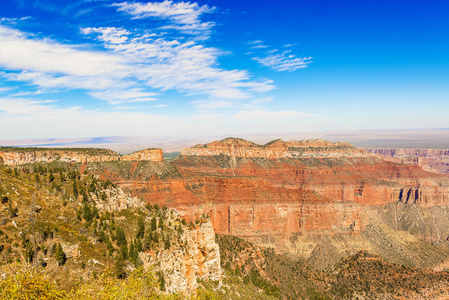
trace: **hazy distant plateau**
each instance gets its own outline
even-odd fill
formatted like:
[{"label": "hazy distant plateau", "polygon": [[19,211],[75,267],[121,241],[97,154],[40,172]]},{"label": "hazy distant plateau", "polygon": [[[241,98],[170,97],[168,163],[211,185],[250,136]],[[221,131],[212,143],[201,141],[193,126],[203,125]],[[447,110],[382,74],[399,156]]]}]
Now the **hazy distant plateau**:
[{"label": "hazy distant plateau", "polygon": [[412,129],[390,130],[366,130],[299,132],[275,133],[266,134],[242,135],[231,133],[225,135],[209,136],[183,136],[166,136],[158,135],[136,136],[90,137],[80,138],[57,138],[35,139],[9,140],[0,140],[0,146],[26,146],[49,147],[86,147],[105,148],[113,150],[123,154],[128,154],[134,151],[150,147],[162,148],[164,152],[171,152],[180,151],[184,148],[192,146],[196,144],[222,139],[228,137],[238,137],[253,141],[257,143],[262,144],[278,138],[286,140],[321,139],[328,140],[334,142],[340,141],[350,143],[356,147],[361,148],[411,148],[434,149],[449,149],[449,129],[445,128],[441,129]]}]

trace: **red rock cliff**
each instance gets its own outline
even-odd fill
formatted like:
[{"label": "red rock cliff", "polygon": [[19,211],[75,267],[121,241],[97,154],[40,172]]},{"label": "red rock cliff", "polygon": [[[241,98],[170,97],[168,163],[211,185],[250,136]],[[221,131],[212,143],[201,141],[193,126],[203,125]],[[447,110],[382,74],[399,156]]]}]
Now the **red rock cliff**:
[{"label": "red rock cliff", "polygon": [[96,169],[104,178],[114,181],[134,196],[152,204],[159,204],[177,208],[189,222],[202,214],[208,214],[217,233],[245,236],[286,236],[298,234],[333,235],[337,234],[356,235],[364,231],[368,222],[365,207],[400,201],[424,206],[449,205],[449,177],[427,172],[416,166],[385,161],[378,155],[370,154],[343,143],[333,143],[319,140],[286,142],[279,140],[261,146],[238,138],[219,141],[186,149],[182,155],[171,162],[154,162],[125,164],[115,171],[112,165],[104,165],[104,170]]}]

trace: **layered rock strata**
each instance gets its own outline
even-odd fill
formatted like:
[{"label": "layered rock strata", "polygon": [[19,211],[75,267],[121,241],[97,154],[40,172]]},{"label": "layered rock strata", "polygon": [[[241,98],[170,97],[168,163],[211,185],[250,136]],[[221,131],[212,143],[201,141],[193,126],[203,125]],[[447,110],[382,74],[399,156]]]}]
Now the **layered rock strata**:
[{"label": "layered rock strata", "polygon": [[309,157],[355,157],[368,156],[364,151],[357,149],[346,143],[334,143],[322,140],[314,140],[292,141],[285,142],[279,139],[263,145],[259,145],[242,139],[230,138],[203,145],[198,145],[183,150],[181,155],[186,156],[212,156],[223,155],[232,157],[249,158],[256,158],[277,159],[286,158]]},{"label": "layered rock strata", "polygon": [[120,160],[125,161],[139,161],[143,160],[155,162],[159,162],[163,161],[163,154],[162,149],[146,149],[144,150],[138,151],[131,154],[120,157]]},{"label": "layered rock strata", "polygon": [[449,181],[447,177],[427,172],[414,165],[406,165],[385,161],[380,156],[366,153],[347,144],[326,142],[321,140],[285,142],[278,140],[262,146],[239,139],[227,139],[205,145],[200,145],[184,150],[182,155],[171,162],[121,164],[119,169],[108,163],[92,165],[92,171],[97,172],[105,179],[109,179],[119,184],[124,190],[148,203],[164,205],[178,209],[188,221],[194,220],[203,213],[209,215],[216,233],[243,236],[284,236],[313,234],[318,235],[359,235],[365,230],[368,223],[365,207],[386,204],[399,201],[424,207],[449,204]]},{"label": "layered rock strata", "polygon": [[135,161],[146,160],[156,162],[163,161],[163,154],[161,149],[148,149],[136,152],[129,155],[122,156],[114,151],[103,149],[73,149],[59,150],[55,148],[51,149],[47,149],[11,148],[13,149],[4,150],[0,149],[0,159],[6,165],[15,167],[14,166],[32,163],[50,163],[54,161],[58,161],[72,163],[80,163],[85,164],[89,163],[115,161]]},{"label": "layered rock strata", "polygon": [[390,161],[403,164],[410,164],[417,165],[427,171],[445,174],[449,174],[449,150],[445,149],[399,149],[377,148],[368,148],[363,150],[367,151],[366,152],[375,154],[382,155],[384,160]]}]

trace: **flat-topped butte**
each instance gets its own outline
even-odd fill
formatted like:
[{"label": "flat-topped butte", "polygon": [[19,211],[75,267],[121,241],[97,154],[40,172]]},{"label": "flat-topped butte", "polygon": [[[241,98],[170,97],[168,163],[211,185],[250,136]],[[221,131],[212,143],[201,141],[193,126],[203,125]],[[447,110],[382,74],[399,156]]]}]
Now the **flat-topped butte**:
[{"label": "flat-topped butte", "polygon": [[38,162],[44,162],[49,163],[55,161],[82,163],[102,162],[111,161],[133,161],[148,160],[154,162],[159,162],[163,161],[163,153],[161,149],[155,148],[151,148],[135,152],[128,155],[121,155],[118,153],[108,149],[90,148],[48,148],[28,147],[24,148],[18,147],[0,147],[0,163],[2,162],[6,165],[13,166]]}]

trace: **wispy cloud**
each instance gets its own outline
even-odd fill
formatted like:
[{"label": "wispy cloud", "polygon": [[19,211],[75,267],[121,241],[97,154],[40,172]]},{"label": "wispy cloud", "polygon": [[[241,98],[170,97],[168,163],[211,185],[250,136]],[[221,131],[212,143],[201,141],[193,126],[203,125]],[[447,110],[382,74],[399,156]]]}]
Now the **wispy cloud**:
[{"label": "wispy cloud", "polygon": [[288,52],[284,52],[280,54],[271,54],[263,58],[257,57],[252,58],[261,64],[261,65],[269,67],[276,71],[287,71],[291,72],[301,68],[305,68],[311,61],[312,57],[307,57],[299,58],[294,55],[288,54]]},{"label": "wispy cloud", "polygon": [[267,48],[270,46],[264,45],[262,40],[254,40],[252,41],[246,42],[245,44],[249,45],[251,49],[262,49]]},{"label": "wispy cloud", "polygon": [[11,90],[14,88],[10,87],[0,87],[0,93],[12,91]]},{"label": "wispy cloud", "polygon": [[[30,85],[10,96],[20,99],[37,96],[42,99],[45,94],[75,90],[82,90],[86,95],[105,101],[119,109],[133,110],[138,106],[130,104],[160,100],[166,90],[175,90],[190,97],[189,104],[198,111],[212,110],[223,108],[259,108],[263,101],[257,102],[268,92],[275,88],[273,80],[263,78],[253,78],[248,71],[240,69],[225,69],[219,65],[219,58],[227,53],[218,48],[209,46],[206,42],[215,23],[202,21],[203,15],[218,12],[215,7],[188,2],[175,2],[167,0],[162,2],[151,2],[147,3],[131,2],[115,3],[107,7],[123,13],[120,17],[139,19],[151,19],[158,20],[156,27],[139,26],[135,21],[122,22],[120,27],[82,27],[79,32],[84,40],[77,43],[70,43],[70,38],[58,42],[57,37],[47,38],[39,34],[29,33],[0,24],[0,66],[4,71],[0,72],[0,76],[10,81],[30,83]],[[247,44],[254,49],[267,48],[260,39]],[[40,103],[39,109],[46,110],[40,106],[48,106],[54,112],[59,112],[53,103]],[[159,103],[155,105],[138,105],[147,108],[156,108],[166,106]],[[37,103],[28,102],[28,108]],[[82,109],[73,106],[70,111]]]},{"label": "wispy cloud", "polygon": [[[262,40],[253,40],[243,43],[249,46],[253,51],[248,52],[245,54],[251,55],[255,55],[252,59],[264,66],[270,67],[272,69],[276,71],[294,71],[298,69],[307,67],[308,64],[311,63],[311,57],[305,57],[301,58],[291,54],[292,50],[290,48],[296,44],[285,44],[281,46],[284,48],[288,48],[281,52],[279,49],[274,49],[268,50],[269,46],[265,45]],[[258,55],[254,53],[261,53]]]},{"label": "wispy cloud", "polygon": [[[126,29],[112,27],[84,28],[80,31],[87,35],[92,35],[104,44],[106,51],[83,50],[79,45],[67,45],[48,39],[38,39],[23,32],[0,25],[0,38],[2,42],[0,49],[0,66],[13,72],[0,74],[10,80],[30,82],[42,89],[58,90],[63,89],[85,89],[94,97],[108,101],[112,104],[122,104],[128,102],[153,100],[159,90],[173,89],[186,92],[191,95],[204,94],[216,99],[246,99],[251,97],[251,93],[266,92],[274,87],[271,81],[251,81],[248,73],[243,70],[227,70],[218,67],[217,59],[222,53],[219,49],[205,46],[195,41],[187,41],[181,42],[176,39],[165,39],[150,33],[132,32]],[[137,89],[146,96],[135,97]]]},{"label": "wispy cloud", "polygon": [[31,19],[31,16],[24,16],[26,17],[16,18],[8,18],[4,17],[0,18],[0,23],[6,23],[15,24],[19,21],[23,21],[26,20]]},{"label": "wispy cloud", "polygon": [[133,16],[133,18],[154,18],[167,19],[171,21],[173,25],[168,25],[163,28],[182,30],[185,33],[194,34],[203,33],[210,30],[215,24],[214,22],[201,22],[200,17],[202,14],[215,12],[215,7],[210,7],[207,5],[199,5],[198,3],[184,2],[175,3],[172,1],[167,0],[163,2],[135,3],[131,3],[125,2],[112,4],[113,6],[117,6],[119,11],[123,11]]},{"label": "wispy cloud", "polygon": [[158,93],[146,92],[140,89],[134,88],[136,89],[120,90],[112,90],[89,92],[90,95],[96,98],[103,99],[108,101],[112,104],[132,103],[139,102],[143,102],[154,101],[158,99],[152,97],[159,95]]}]

